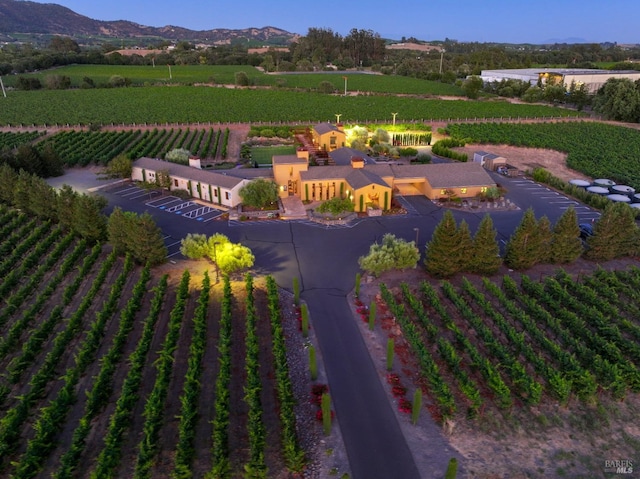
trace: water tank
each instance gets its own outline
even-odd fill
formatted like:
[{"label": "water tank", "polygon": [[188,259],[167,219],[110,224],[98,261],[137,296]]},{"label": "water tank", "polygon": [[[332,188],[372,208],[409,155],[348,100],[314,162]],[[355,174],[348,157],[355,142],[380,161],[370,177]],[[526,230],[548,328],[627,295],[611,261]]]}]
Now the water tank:
[{"label": "water tank", "polygon": [[635,189],[632,187],[624,185],[615,185],[610,187],[610,191],[615,194],[620,194],[630,196],[634,194],[635,194]]},{"label": "water tank", "polygon": [[610,192],[608,187],[598,186],[591,186],[586,188],[587,191],[594,194],[603,195],[608,195]]},{"label": "water tank", "polygon": [[594,186],[599,186],[608,188],[617,184],[613,181],[609,179],[597,179],[593,181]]},{"label": "water tank", "polygon": [[569,183],[575,186],[585,188],[589,187],[591,184],[590,182],[585,180],[579,179],[573,179],[569,181]]},{"label": "water tank", "polygon": [[618,194],[610,194],[606,197],[610,200],[615,202],[619,202],[630,203],[631,201],[630,197],[626,195]]}]

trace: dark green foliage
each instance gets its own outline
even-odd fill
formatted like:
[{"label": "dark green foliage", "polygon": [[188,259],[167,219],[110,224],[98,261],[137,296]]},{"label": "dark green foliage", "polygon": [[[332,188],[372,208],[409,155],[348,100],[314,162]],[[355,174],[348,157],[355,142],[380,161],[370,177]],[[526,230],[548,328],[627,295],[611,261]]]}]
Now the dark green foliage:
[{"label": "dark green foliage", "polygon": [[442,219],[435,229],[430,242],[426,244],[425,259],[425,266],[428,272],[438,277],[449,277],[457,272],[461,271],[461,267],[465,264],[469,255],[471,239],[466,228],[467,234],[465,235],[463,228],[462,235],[458,227],[451,211],[447,210],[444,214]]},{"label": "dark green foliage", "polygon": [[471,272],[483,275],[491,275],[497,272],[500,267],[502,260],[499,255],[499,247],[496,238],[496,232],[490,215],[486,214],[480,223],[473,240],[473,251],[471,255],[468,270]]},{"label": "dark green foliage", "polygon": [[640,122],[640,83],[624,78],[610,78],[606,82],[599,90],[594,101],[594,109],[608,119],[629,122]]},{"label": "dark green foliage", "polygon": [[570,263],[578,259],[583,252],[583,248],[581,240],[579,236],[579,230],[577,217],[574,207],[569,207],[558,220],[554,226],[552,239],[550,247],[550,261],[555,264]]},{"label": "dark green foliage", "polygon": [[432,153],[439,156],[453,159],[459,161],[463,162],[467,162],[468,158],[467,154],[463,153],[459,153],[450,149],[450,148],[463,146],[465,145],[465,141],[452,138],[446,138],[436,142],[432,147]]},{"label": "dark green foliage", "polygon": [[368,320],[369,326],[369,330],[373,331],[375,327],[376,311],[376,303],[377,302],[373,301],[370,303],[369,310],[369,322]]},{"label": "dark green foliage", "polygon": [[299,305],[300,295],[300,289],[299,278],[294,276],[293,281],[294,302],[294,303],[297,307]]},{"label": "dark green foliage", "polygon": [[254,180],[242,187],[239,192],[241,198],[244,205],[262,209],[274,205],[278,199],[278,186],[272,181],[260,178],[255,180]]},{"label": "dark green foliage", "polygon": [[301,326],[303,337],[308,337],[309,323],[309,318],[308,309],[306,305],[307,304],[302,304],[300,309],[301,317]]},{"label": "dark green foliage", "polygon": [[445,475],[445,479],[456,479],[457,475],[457,470],[458,466],[456,458],[451,458],[448,465]]},{"label": "dark green foliage", "polygon": [[362,269],[378,277],[382,272],[394,269],[403,269],[415,266],[419,260],[420,254],[413,241],[409,242],[395,237],[392,233],[388,233],[383,236],[381,244],[375,243],[371,245],[368,255],[359,258],[358,263]]},{"label": "dark green foliage", "polygon": [[124,212],[117,206],[110,215],[107,227],[109,241],[120,254],[130,253],[137,262],[144,264],[156,265],[165,261],[167,252],[162,233],[149,213],[146,212],[140,215],[133,212]]},{"label": "dark green foliage", "polygon": [[331,432],[332,421],[331,414],[331,408],[330,410],[331,400],[329,393],[323,393],[321,399],[321,405],[323,428],[324,433],[327,437]]},{"label": "dark green foliage", "polygon": [[589,259],[599,261],[604,261],[623,256],[636,255],[640,249],[640,233],[634,219],[634,213],[630,207],[623,203],[611,203],[604,211],[602,215],[595,225],[594,230],[594,235],[587,239],[587,249],[585,256]]},{"label": "dark green foliage", "polygon": [[529,268],[541,261],[543,254],[543,245],[541,235],[539,234],[538,223],[536,220],[533,209],[529,208],[524,214],[520,224],[515,231],[506,245],[505,262],[509,267],[520,270]]},{"label": "dark green foliage", "polygon": [[414,393],[412,404],[412,422],[415,426],[419,418],[420,413],[422,406],[422,390],[419,388],[417,388]]},{"label": "dark green foliage", "polygon": [[315,348],[312,344],[310,347],[309,345],[309,361],[310,375],[312,380],[316,380],[318,376],[318,368]]},{"label": "dark green foliage", "polygon": [[386,363],[386,367],[389,371],[393,368],[394,356],[395,348],[394,339],[392,338],[388,338],[387,343]]},{"label": "dark green foliage", "polygon": [[354,210],[354,206],[352,202],[349,198],[341,198],[337,196],[320,204],[316,209],[317,212],[324,213],[330,213],[336,216],[340,215],[340,214],[352,212]]},{"label": "dark green foliage", "polygon": [[[575,122],[557,123],[522,124],[504,123],[470,123],[450,125],[446,129],[454,138],[464,138],[471,142],[509,145],[551,149],[568,153],[567,166],[583,173],[592,178],[610,178],[618,183],[630,185],[640,190],[640,174],[636,164],[640,145],[640,132],[630,128],[595,122]],[[606,198],[591,195],[601,201],[609,202]]]},{"label": "dark green foliage", "polygon": [[553,239],[553,235],[550,220],[545,216],[544,216],[538,220],[537,231],[539,239],[538,240],[540,244],[539,263],[547,263],[551,261],[551,244]]}]

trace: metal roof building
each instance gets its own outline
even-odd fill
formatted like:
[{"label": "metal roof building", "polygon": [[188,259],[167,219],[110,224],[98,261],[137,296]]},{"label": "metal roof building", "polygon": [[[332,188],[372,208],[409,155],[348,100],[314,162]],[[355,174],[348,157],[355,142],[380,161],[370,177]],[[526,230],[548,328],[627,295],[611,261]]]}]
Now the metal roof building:
[{"label": "metal roof building", "polygon": [[626,78],[633,81],[640,80],[640,72],[632,70],[624,71],[621,70],[617,71],[611,70],[568,68],[528,68],[524,69],[483,70],[480,76],[484,82],[488,83],[511,79],[529,82],[532,85],[536,85],[540,81],[543,85],[548,83],[557,84],[562,83],[568,89],[574,81],[576,85],[584,84],[590,93],[595,93],[609,78]]}]

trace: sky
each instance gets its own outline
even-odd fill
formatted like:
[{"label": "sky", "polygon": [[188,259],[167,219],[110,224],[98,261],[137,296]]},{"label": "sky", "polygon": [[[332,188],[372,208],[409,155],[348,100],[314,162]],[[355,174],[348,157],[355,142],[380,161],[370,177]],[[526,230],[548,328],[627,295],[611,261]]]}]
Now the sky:
[{"label": "sky", "polygon": [[[76,0],[36,0],[40,3],[56,3],[88,17],[98,20],[128,20],[144,25],[158,27],[172,25],[197,30],[209,30],[219,28],[239,29],[270,26],[305,35],[311,27],[330,29],[345,36],[353,28],[374,31],[384,38],[395,39],[412,36],[424,41],[451,39],[468,42],[544,43],[549,41],[568,42],[595,42],[640,43],[640,0],[453,0],[373,0],[357,2],[309,2],[286,0],[209,0],[120,0],[98,1]],[[324,6],[326,13],[321,13]]]}]

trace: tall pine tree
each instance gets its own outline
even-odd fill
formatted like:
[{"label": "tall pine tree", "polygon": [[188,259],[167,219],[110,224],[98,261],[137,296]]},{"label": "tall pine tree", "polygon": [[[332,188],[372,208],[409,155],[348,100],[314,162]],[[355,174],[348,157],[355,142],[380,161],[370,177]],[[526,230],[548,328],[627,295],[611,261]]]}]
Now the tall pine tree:
[{"label": "tall pine tree", "polygon": [[588,259],[599,261],[606,261],[617,257],[637,254],[639,249],[639,234],[632,209],[627,205],[623,203],[612,203],[607,206],[599,220],[595,224],[593,236],[587,239],[587,244],[588,248],[585,255]]},{"label": "tall pine tree", "polygon": [[580,234],[578,223],[577,215],[573,207],[569,207],[558,220],[554,226],[551,244],[551,262],[557,264],[566,263],[570,263],[578,259],[583,251],[582,241],[579,236]]},{"label": "tall pine tree", "polygon": [[529,268],[536,264],[541,260],[540,256],[542,247],[541,242],[541,236],[538,231],[538,223],[536,220],[533,209],[529,208],[524,214],[520,224],[516,229],[514,233],[509,240],[506,246],[505,263],[511,268],[520,270]]},{"label": "tall pine tree", "polygon": [[447,210],[442,219],[435,229],[430,242],[426,244],[425,259],[425,266],[428,272],[438,277],[449,277],[459,271],[465,260],[459,256],[464,255],[468,255],[469,251],[462,251],[462,236],[451,211]]},{"label": "tall pine tree", "polygon": [[502,259],[499,254],[499,247],[496,238],[496,232],[490,215],[486,214],[480,223],[473,240],[473,247],[468,271],[483,275],[491,275],[496,273],[499,269],[502,263]]}]

